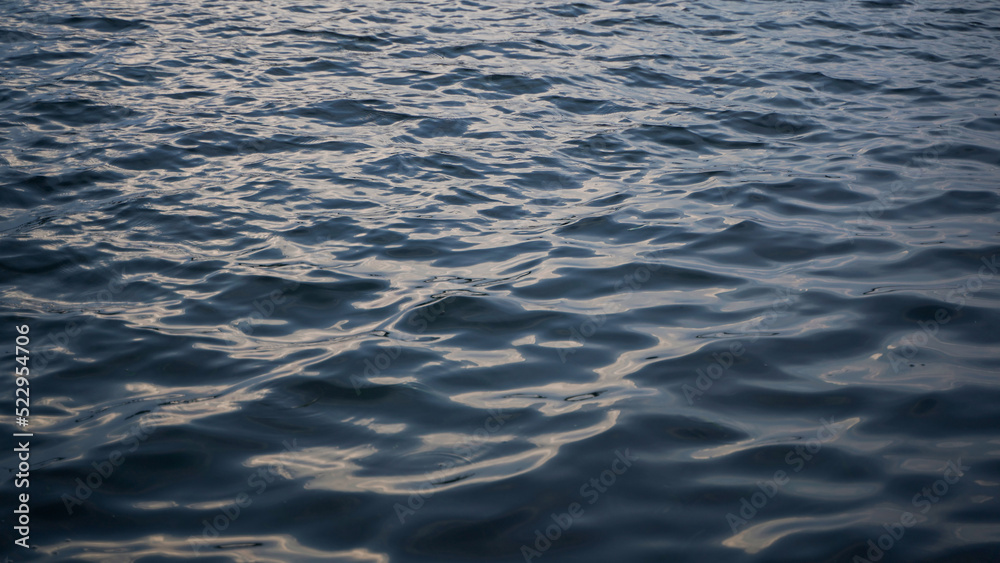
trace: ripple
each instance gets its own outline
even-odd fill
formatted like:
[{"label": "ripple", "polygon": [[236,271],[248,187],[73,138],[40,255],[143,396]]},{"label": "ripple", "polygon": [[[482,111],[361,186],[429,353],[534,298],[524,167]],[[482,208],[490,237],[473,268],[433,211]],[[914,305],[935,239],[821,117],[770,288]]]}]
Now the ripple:
[{"label": "ripple", "polygon": [[[906,512],[919,516],[886,555],[896,561],[987,561],[997,559],[997,424],[998,244],[996,35],[1000,9],[984,0],[952,5],[889,0],[807,4],[646,2],[314,4],[131,2],[57,4],[46,0],[3,4],[0,44],[0,315],[7,326],[29,323],[32,342],[32,560],[520,561],[577,502],[583,513],[542,551],[556,561],[850,561]],[[940,492],[948,462],[971,468]],[[919,505],[924,488],[936,486],[940,501]]]}]

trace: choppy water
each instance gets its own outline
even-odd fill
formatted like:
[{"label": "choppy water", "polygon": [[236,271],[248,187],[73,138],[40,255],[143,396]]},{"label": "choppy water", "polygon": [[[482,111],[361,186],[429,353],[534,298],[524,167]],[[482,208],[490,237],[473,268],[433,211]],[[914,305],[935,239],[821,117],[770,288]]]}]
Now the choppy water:
[{"label": "choppy water", "polygon": [[[998,234],[1000,4],[988,1],[672,2],[184,2],[43,2],[5,1],[0,8],[0,327],[3,373],[14,372],[15,325],[31,327],[31,552],[14,545],[14,437],[6,438],[0,540],[13,561],[735,561],[1000,561],[1000,353],[1000,240]],[[14,433],[14,377],[3,377],[4,427]]]}]

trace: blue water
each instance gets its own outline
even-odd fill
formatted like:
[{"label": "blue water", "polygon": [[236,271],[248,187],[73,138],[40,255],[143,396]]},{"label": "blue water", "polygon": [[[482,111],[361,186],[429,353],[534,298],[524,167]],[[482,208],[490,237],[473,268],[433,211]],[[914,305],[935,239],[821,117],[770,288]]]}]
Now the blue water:
[{"label": "blue water", "polygon": [[[0,552],[14,561],[677,562],[1000,562],[1000,189],[1000,3],[989,1],[509,2],[88,1],[8,0],[0,5],[0,354],[3,468]],[[23,427],[14,418],[19,327],[28,329],[30,416]],[[15,432],[30,432],[30,486],[18,484]],[[30,493],[30,550],[15,544],[20,493]]]}]

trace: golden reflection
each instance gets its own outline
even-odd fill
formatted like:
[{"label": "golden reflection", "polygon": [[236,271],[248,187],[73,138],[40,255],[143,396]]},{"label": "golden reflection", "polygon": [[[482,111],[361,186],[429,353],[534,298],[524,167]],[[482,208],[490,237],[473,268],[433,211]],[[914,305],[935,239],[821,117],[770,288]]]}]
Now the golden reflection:
[{"label": "golden reflection", "polygon": [[389,563],[389,555],[362,548],[346,550],[321,550],[304,546],[293,536],[282,534],[247,536],[227,536],[215,543],[205,543],[199,535],[186,538],[163,535],[149,535],[132,540],[100,541],[74,540],[72,544],[58,543],[53,546],[40,546],[36,548],[38,552],[46,555],[51,559],[68,559],[106,563],[126,563],[143,559],[147,557],[155,559],[174,558],[178,560],[220,559],[243,563],[285,563],[289,561],[304,562],[350,561],[361,563]]},{"label": "golden reflection", "polygon": [[[253,457],[245,463],[251,467],[278,467],[285,478],[306,480],[305,487],[344,492],[374,492],[384,494],[408,494],[432,488],[435,492],[472,484],[508,479],[537,469],[556,456],[561,446],[597,436],[613,427],[620,416],[620,411],[613,410],[605,413],[602,421],[586,427],[524,438],[516,434],[498,432],[483,439],[473,435],[442,433],[426,435],[420,438],[423,445],[408,454],[439,454],[465,460],[463,464],[429,472],[417,468],[407,469],[404,459],[392,465],[393,474],[382,474],[383,466],[377,469],[365,460],[380,453],[373,445],[361,445],[348,448],[321,446]],[[471,444],[474,459],[466,459],[453,455],[460,444]],[[497,444],[505,444],[504,454],[498,454]]]}]

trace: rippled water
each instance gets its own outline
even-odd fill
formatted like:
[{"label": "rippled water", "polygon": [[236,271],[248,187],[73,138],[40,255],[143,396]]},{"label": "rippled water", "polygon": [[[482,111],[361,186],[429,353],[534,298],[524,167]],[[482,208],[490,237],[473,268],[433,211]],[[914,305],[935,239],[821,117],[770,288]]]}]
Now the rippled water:
[{"label": "rippled water", "polygon": [[5,428],[31,432],[30,551],[14,545],[15,437],[5,441],[1,551],[20,561],[737,561],[1000,561],[1000,385],[1000,240],[998,234],[1000,4],[991,1],[543,2],[43,1],[0,4],[0,320],[4,373],[14,372],[15,326],[30,326],[30,425],[14,426],[14,377],[2,379]]}]

